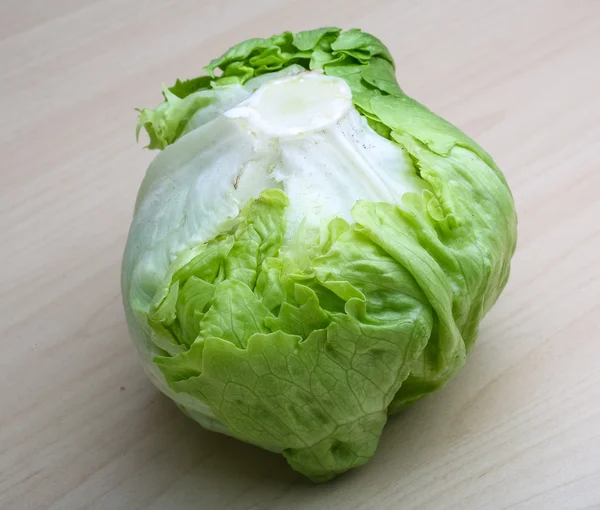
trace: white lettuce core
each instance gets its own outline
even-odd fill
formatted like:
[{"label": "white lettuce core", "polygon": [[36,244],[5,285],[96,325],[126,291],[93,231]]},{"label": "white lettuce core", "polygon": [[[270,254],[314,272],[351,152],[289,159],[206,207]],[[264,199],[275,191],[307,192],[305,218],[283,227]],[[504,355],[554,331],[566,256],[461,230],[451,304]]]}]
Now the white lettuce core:
[{"label": "white lettuce core", "polygon": [[344,80],[317,72],[305,72],[283,77],[278,73],[271,81],[261,76],[261,84],[253,93],[243,92],[237,105],[223,111],[215,118],[199,126],[162,151],[150,166],[140,190],[126,255],[126,284],[138,310],[145,311],[173,262],[190,248],[210,240],[227,228],[249,199],[256,197],[265,189],[280,188],[286,193],[290,202],[287,212],[286,238],[289,242],[301,227],[318,230],[336,216],[353,223],[351,211],[358,199],[399,204],[405,192],[422,190],[423,184],[404,149],[376,133],[352,105],[350,89]]},{"label": "white lettuce core", "polygon": [[352,106],[352,93],[346,82],[338,78],[326,76],[319,72],[312,71],[273,80],[263,85],[251,96],[236,107],[224,112],[225,116],[234,119],[246,119],[249,129],[255,133],[270,137],[283,137],[300,135],[330,126],[344,116]]}]

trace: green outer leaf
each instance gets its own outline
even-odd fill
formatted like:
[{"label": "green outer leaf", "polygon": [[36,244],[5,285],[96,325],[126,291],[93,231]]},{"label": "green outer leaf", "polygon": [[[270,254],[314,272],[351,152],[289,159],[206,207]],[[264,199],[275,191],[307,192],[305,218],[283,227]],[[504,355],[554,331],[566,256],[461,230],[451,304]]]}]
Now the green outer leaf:
[{"label": "green outer leaf", "polygon": [[246,347],[248,339],[255,333],[268,333],[267,321],[272,315],[269,311],[255,296],[250,288],[239,280],[231,279],[225,281],[218,286],[211,306],[200,323],[200,338],[204,339],[212,337],[217,337],[225,340],[242,349]]},{"label": "green outer leaf", "polygon": [[402,96],[403,93],[396,81],[395,71],[392,63],[382,58],[374,57],[368,63],[361,73],[362,79],[366,82],[382,92],[395,96]]},{"label": "green outer leaf", "polygon": [[218,68],[225,70],[231,64],[238,61],[244,61],[256,52],[265,50],[275,46],[273,39],[254,38],[242,42],[232,47],[220,57],[212,60],[205,68],[211,77],[215,78],[216,76],[214,71]]},{"label": "green outer leaf", "polygon": [[336,36],[341,32],[341,29],[333,27],[325,27],[323,28],[300,32],[293,35],[293,44],[299,51],[305,51],[314,50],[325,36],[331,35]]},{"label": "green outer leaf", "polygon": [[458,146],[468,149],[477,155],[491,168],[497,171],[498,175],[501,175],[491,157],[475,142],[456,127],[434,114],[424,106],[407,96],[398,97],[378,95],[373,97],[370,103],[372,113],[376,115],[379,119],[393,131],[397,133],[407,133],[424,144],[432,151],[441,156],[447,156],[453,147]]},{"label": "green outer leaf", "polygon": [[373,57],[379,56],[393,64],[393,59],[386,46],[380,40],[373,36],[358,29],[352,29],[342,33],[331,45],[332,50],[336,52],[351,51],[362,51],[368,56],[365,60],[369,60]]},{"label": "green outer leaf", "polygon": [[[143,126],[146,130],[150,138],[149,149],[164,149],[189,131],[191,127],[196,127],[214,118],[224,110],[240,102],[248,95],[242,87],[222,87],[214,90],[205,88],[205,77],[200,78],[176,83],[172,88],[162,90],[166,101],[153,110],[145,109],[140,110],[139,120],[136,130],[136,138]],[[193,89],[198,85],[198,90]]]},{"label": "green outer leaf", "polygon": [[179,293],[178,298],[176,314],[181,326],[184,343],[190,347],[199,335],[201,321],[205,314],[205,310],[212,301],[215,293],[215,285],[207,282],[195,276],[191,276],[187,281]]},{"label": "green outer leaf", "polygon": [[212,78],[208,76],[202,76],[184,81],[177,80],[175,84],[168,89],[171,93],[181,99],[183,99],[193,93],[203,90],[209,90],[211,87]]},{"label": "green outer leaf", "polygon": [[306,338],[311,334],[313,330],[318,330],[326,328],[331,321],[328,313],[320,307],[317,295],[313,290],[306,286],[296,283],[294,287],[294,301],[303,303],[299,306],[295,306],[287,301],[281,304],[278,317],[266,321],[270,331],[282,331],[292,335],[296,335]]}]

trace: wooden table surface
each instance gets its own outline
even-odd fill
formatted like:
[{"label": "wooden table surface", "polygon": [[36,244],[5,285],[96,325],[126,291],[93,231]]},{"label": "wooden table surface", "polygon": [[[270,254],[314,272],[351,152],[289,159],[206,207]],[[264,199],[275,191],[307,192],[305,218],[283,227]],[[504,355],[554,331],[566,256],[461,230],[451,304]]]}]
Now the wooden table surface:
[{"label": "wooden table surface", "polygon": [[[310,0],[297,1],[3,0],[0,6],[0,339],[0,506],[1,510],[53,509],[404,509],[598,509],[600,502],[600,2],[591,0],[422,1]],[[445,389],[388,422],[376,457],[367,465],[324,485],[314,486],[288,468],[283,458],[203,429],[180,414],[145,378],[126,330],[119,286],[120,262],[137,188],[154,154],[135,142],[135,107],[157,104],[162,83],[197,75],[208,60],[244,38],[331,24],[365,29],[378,35],[392,50],[403,89],[478,139],[495,157],[513,189],[520,218],[520,237],[510,284],[483,324],[480,338],[463,372]]]}]

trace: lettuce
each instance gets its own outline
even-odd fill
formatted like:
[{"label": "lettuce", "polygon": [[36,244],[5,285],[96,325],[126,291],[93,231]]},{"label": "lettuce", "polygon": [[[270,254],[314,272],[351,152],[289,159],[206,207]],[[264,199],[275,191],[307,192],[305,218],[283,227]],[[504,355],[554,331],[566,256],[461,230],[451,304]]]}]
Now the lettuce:
[{"label": "lettuce", "polygon": [[396,81],[394,63],[387,48],[375,37],[355,29],[324,28],[244,41],[208,64],[205,75],[164,89],[164,102],[153,110],[140,110],[138,130],[147,130],[151,148],[162,149],[149,168],[140,189],[123,261],[122,288],[128,325],[144,367],[154,384],[201,425],[282,454],[293,468],[319,483],[371,459],[388,416],[444,386],[462,366],[477,336],[479,324],[505,286],[516,241],[516,216],[510,189],[491,157],[469,137],[403,93]]}]

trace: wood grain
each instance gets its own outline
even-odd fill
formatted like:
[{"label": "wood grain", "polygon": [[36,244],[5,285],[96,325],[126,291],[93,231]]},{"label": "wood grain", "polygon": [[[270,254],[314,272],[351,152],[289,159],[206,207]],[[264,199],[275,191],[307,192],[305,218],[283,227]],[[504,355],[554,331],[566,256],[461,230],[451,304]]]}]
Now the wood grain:
[{"label": "wood grain", "polygon": [[[0,155],[0,335],[0,509],[389,509],[600,509],[600,2],[591,0],[417,1],[364,0],[240,1],[4,0],[0,6]],[[478,343],[462,373],[447,388],[389,422],[376,457],[366,466],[325,485],[312,486],[290,470],[282,458],[231,439],[201,430],[154,390],[142,372],[125,328],[119,289],[119,265],[137,188],[153,154],[134,143],[135,107],[158,103],[161,83],[198,74],[203,64],[242,38],[333,24],[375,32],[391,47],[403,89],[477,138],[497,159],[513,189],[520,217],[520,240],[510,284],[484,323]]]}]

